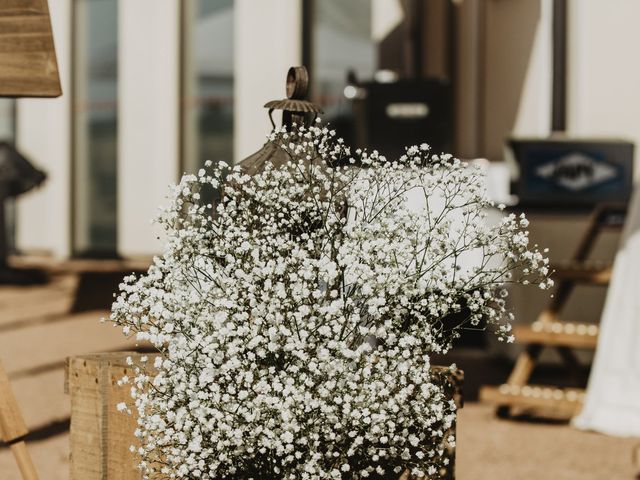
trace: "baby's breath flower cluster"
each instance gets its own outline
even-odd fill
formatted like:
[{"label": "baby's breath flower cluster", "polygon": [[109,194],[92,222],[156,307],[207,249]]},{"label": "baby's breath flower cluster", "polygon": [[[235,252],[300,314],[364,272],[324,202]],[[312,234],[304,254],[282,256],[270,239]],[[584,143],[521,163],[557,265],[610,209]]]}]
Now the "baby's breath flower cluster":
[{"label": "baby's breath flower cluster", "polygon": [[[125,279],[110,318],[141,341],[149,341],[160,351],[153,374],[141,366],[133,382],[132,395],[138,416],[141,466],[146,478],[275,480],[396,478],[408,468],[416,478],[438,478],[448,461],[444,451],[455,442],[450,433],[456,406],[430,372],[430,355],[446,352],[464,327],[494,327],[501,339],[510,337],[503,285],[515,281],[547,286],[547,259],[528,243],[525,218],[508,215],[497,226],[488,224],[485,211],[492,206],[484,191],[481,172],[449,156],[431,156],[428,146],[411,147],[398,161],[388,161],[376,152],[352,152],[324,126],[275,130],[270,138],[290,159],[282,165],[269,165],[254,177],[220,163],[184,177],[172,191],[171,202],[159,219],[169,235],[165,251],[143,277]],[[214,206],[202,201],[206,189],[220,193]]]}]

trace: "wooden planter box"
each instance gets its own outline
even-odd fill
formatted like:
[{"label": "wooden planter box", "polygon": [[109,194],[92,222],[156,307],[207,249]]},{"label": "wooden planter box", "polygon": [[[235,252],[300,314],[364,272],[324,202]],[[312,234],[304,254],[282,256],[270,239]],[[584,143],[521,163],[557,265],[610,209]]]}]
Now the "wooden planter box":
[{"label": "wooden planter box", "polygon": [[130,386],[120,386],[116,383],[125,375],[133,376],[133,367],[127,365],[126,360],[128,356],[140,356],[129,352],[117,352],[67,358],[65,390],[70,396],[71,404],[70,449],[70,480],[141,480],[141,474],[137,467],[138,457],[130,452],[129,448],[135,441],[136,418],[117,411],[116,405],[121,402],[131,403]]},{"label": "wooden planter box", "polygon": [[[136,417],[117,412],[116,405],[121,402],[130,404],[129,385],[120,386],[116,383],[125,375],[133,376],[133,367],[127,365],[126,361],[127,357],[139,358],[140,354],[128,352],[116,352],[73,357],[67,360],[65,391],[70,395],[71,407],[70,448],[71,452],[70,473],[70,480],[140,480],[141,476],[137,467],[138,457],[130,452],[129,448],[135,441]],[[458,405],[462,406],[461,388],[463,376],[461,370],[453,373],[448,368],[434,367],[436,373]],[[450,451],[450,458],[452,466],[449,475],[442,477],[450,480],[454,478],[454,468],[455,451]],[[402,475],[402,479],[409,479],[409,475]]]}]

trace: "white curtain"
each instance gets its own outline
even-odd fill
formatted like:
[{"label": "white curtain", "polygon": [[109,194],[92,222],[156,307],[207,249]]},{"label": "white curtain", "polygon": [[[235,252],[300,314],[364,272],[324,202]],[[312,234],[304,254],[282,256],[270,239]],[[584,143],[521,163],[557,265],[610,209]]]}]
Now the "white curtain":
[{"label": "white curtain", "polygon": [[636,189],[631,204],[621,242],[621,246],[615,258],[612,280],[609,286],[601,323],[598,345],[589,381],[583,412],[572,421],[577,428],[597,431],[611,435],[631,437],[640,437],[640,192]]}]

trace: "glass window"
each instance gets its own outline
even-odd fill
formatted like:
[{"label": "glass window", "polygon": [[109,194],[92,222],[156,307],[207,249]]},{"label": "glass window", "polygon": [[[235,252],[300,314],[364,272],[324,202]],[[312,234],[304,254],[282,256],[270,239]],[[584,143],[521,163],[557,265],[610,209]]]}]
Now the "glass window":
[{"label": "glass window", "polygon": [[75,0],[74,77],[74,195],[73,242],[74,254],[82,256],[110,256],[116,253],[117,200],[117,104],[118,0]]},{"label": "glass window", "polygon": [[223,160],[231,164],[233,157],[233,19],[234,14],[233,0],[184,0],[183,5],[183,79],[183,137],[182,167],[184,171],[194,173],[209,159],[214,161]]},{"label": "glass window", "polygon": [[452,9],[450,0],[308,0],[304,5],[305,32],[303,32],[305,61],[311,65],[312,99],[323,107],[326,118],[349,145],[376,149],[391,158],[404,154],[404,145],[427,142],[437,151],[451,151],[453,101],[452,103],[450,68]]},{"label": "glass window", "polygon": [[340,0],[318,0],[311,3],[313,21],[310,40],[312,47],[312,86],[313,100],[323,106],[327,118],[333,120],[350,109],[349,104],[343,93],[345,87],[348,83],[347,77],[351,74],[362,80],[370,80],[377,67],[377,46],[372,37],[372,0],[351,0],[347,2]]}]

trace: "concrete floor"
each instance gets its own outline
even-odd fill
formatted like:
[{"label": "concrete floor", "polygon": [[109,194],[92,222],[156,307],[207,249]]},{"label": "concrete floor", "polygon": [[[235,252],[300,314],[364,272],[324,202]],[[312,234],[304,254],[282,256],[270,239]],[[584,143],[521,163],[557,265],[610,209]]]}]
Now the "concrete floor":
[{"label": "concrete floor", "polygon": [[[69,411],[68,400],[63,391],[65,357],[85,353],[131,348],[131,344],[115,328],[99,323],[99,319],[107,314],[106,310],[92,309],[70,314],[79,278],[69,274],[56,274],[49,285],[25,288],[0,286],[0,357],[12,380],[15,392],[31,432],[30,448],[42,480],[68,480],[68,427]],[[621,439],[577,431],[562,423],[537,423],[496,419],[490,406],[468,402],[460,412],[458,425],[457,480],[538,480],[543,479],[566,480],[633,480],[640,469],[633,459],[640,445],[640,439]],[[0,480],[19,480],[19,475],[8,449],[0,447]],[[508,365],[501,368],[508,372]]]}]

